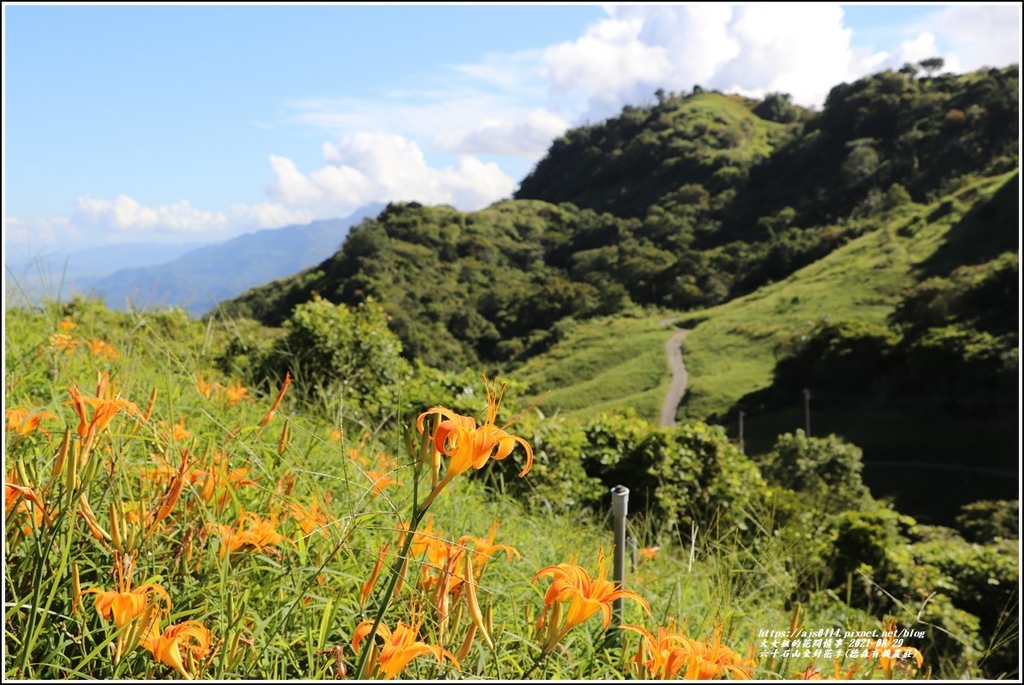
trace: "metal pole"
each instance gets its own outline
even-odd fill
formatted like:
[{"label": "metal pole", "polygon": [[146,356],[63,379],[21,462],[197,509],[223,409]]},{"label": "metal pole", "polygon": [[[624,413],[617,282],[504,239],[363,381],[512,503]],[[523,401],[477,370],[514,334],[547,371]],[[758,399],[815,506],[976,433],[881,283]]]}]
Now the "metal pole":
[{"label": "metal pole", "polygon": [[[621,587],[624,581],[625,569],[626,524],[628,512],[628,500],[629,490],[624,486],[618,485],[611,488],[613,520],[614,545],[613,552],[613,581],[617,587]],[[613,601],[613,610],[619,624],[624,623],[624,600],[620,598]]]},{"label": "metal pole", "polygon": [[809,388],[804,388],[803,391],[805,410],[805,432],[807,437],[810,437],[811,433],[810,422],[810,415],[809,402],[811,394]]},{"label": "metal pole", "polygon": [[744,422],[745,412],[741,410],[739,413],[739,444],[741,453],[745,453],[744,438]]}]

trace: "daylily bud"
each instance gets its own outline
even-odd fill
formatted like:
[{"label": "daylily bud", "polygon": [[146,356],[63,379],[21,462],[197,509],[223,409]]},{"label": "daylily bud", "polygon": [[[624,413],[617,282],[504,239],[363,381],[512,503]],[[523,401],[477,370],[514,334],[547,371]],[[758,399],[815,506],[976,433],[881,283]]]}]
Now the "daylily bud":
[{"label": "daylily bud", "polygon": [[282,456],[290,441],[290,423],[286,420],[285,420],[277,447],[277,452],[278,456]]},{"label": "daylily bud", "polygon": [[470,651],[477,628],[476,624],[474,623],[470,625],[462,644],[456,654],[456,659],[460,661],[464,660]]},{"label": "daylily bud", "polygon": [[119,523],[119,518],[115,502],[111,501],[108,508],[110,521],[110,532],[113,545],[116,549],[122,549],[122,538]]},{"label": "daylily bud", "polygon": [[477,599],[473,577],[472,561],[469,555],[466,556],[467,566],[467,579],[465,583],[467,590],[467,601],[473,623],[478,628],[489,647],[493,650],[494,646],[493,642],[484,623],[482,613]]},{"label": "daylily bud", "polygon": [[70,427],[66,427],[63,439],[57,453],[51,474],[51,481],[56,482],[63,475],[65,466],[67,462],[67,456],[70,449],[71,442],[70,437],[71,431]]},{"label": "daylily bud", "polygon": [[97,519],[86,498],[84,492],[79,498],[79,505],[78,514],[82,517],[93,536],[100,541],[110,542],[112,539],[111,535],[100,526]]},{"label": "daylily bud", "polygon": [[66,499],[65,504],[65,509],[70,509],[73,503],[73,499],[78,485],[78,457],[79,445],[76,441],[74,445],[74,453],[68,462],[65,474],[65,495]]}]

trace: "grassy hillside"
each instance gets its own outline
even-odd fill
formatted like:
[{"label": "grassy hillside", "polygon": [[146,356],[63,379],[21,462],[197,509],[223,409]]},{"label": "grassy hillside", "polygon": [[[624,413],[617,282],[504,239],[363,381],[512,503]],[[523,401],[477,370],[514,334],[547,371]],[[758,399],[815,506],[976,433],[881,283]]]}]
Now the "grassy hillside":
[{"label": "grassy hillside", "polygon": [[[770,384],[777,350],[788,339],[822,318],[857,318],[882,324],[899,299],[919,278],[918,270],[949,244],[947,239],[975,203],[985,203],[1009,181],[1016,180],[1016,172],[976,181],[930,205],[907,205],[877,220],[877,228],[784,280],[720,306],[703,311],[689,318],[698,324],[686,340],[684,354],[692,375],[692,390],[684,404],[684,416],[695,418],[721,416],[740,398]],[[1007,235],[1005,223],[999,233]]]},{"label": "grassy hillside", "polygon": [[[880,632],[891,624],[914,631],[907,658],[893,663],[864,653],[845,657],[840,670],[861,680],[888,677],[1015,677],[1018,633],[1009,601],[1018,578],[1018,541],[1006,538],[1013,514],[1004,504],[971,515],[961,532],[922,527],[864,495],[856,477],[857,454],[823,440],[796,445],[801,462],[842,458],[854,479],[842,485],[844,508],[826,507],[814,491],[836,488],[827,471],[787,484],[766,467],[764,474],[712,427],[695,425],[660,430],[638,419],[592,416],[581,422],[532,416],[506,425],[512,412],[477,382],[456,392],[471,414],[423,430],[395,421],[395,406],[382,407],[371,428],[351,420],[352,397],[307,401],[285,377],[263,394],[218,367],[240,326],[255,340],[265,333],[240,321],[202,323],[177,312],[110,313],[100,303],[78,300],[5,312],[5,677],[9,679],[91,679],[316,680],[351,677],[602,680],[682,675],[684,668],[712,677],[793,678],[802,673],[836,674],[835,661],[824,653],[774,654],[759,632],[834,629],[872,635],[867,646],[889,644]],[[644,505],[632,499],[628,530],[638,549],[625,560],[623,612],[613,614],[607,482],[582,506],[561,496],[586,481],[588,469],[658,487]],[[450,389],[434,385],[417,409],[450,418],[448,410],[427,409],[457,399]],[[659,630],[678,648],[672,669],[659,656]],[[588,600],[583,611],[565,593],[548,591],[554,580]],[[494,452],[498,437],[516,442],[513,455]],[[521,478],[518,473],[532,443],[534,464]],[[485,486],[510,467],[503,490]],[[462,453],[468,449],[482,468],[476,473]],[[431,444],[443,449],[434,474]],[[858,593],[861,581],[880,591]]]},{"label": "grassy hillside", "polygon": [[549,352],[532,358],[513,372],[517,380],[526,384],[526,389],[546,415],[558,414],[579,417],[591,416],[601,411],[615,408],[632,407],[640,417],[656,421],[671,378],[664,350],[665,343],[673,332],[661,322],[665,313],[638,311],[618,317],[607,317],[579,323],[567,333],[564,341],[554,346]]},{"label": "grassy hillside", "polygon": [[[722,422],[733,439],[739,439],[739,409],[744,409],[746,448],[755,454],[769,451],[778,434],[805,427],[804,398],[796,391],[788,407],[776,400],[765,406],[762,394],[772,386],[776,361],[792,341],[823,320],[854,319],[883,326],[909,288],[947,263],[954,249],[961,261],[990,259],[1015,242],[1016,221],[1010,222],[1019,177],[1012,173],[968,183],[951,195],[928,205],[906,204],[862,224],[863,235],[788,278],[720,306],[693,313],[653,312],[580,324],[547,353],[534,358],[515,371],[534,392],[550,391],[542,405],[548,413],[557,409],[574,416],[587,416],[595,407],[632,406],[642,417],[655,418],[670,377],[662,345],[672,333],[658,323],[667,315],[679,327],[693,328],[683,346],[690,384],[679,413],[683,419]],[[845,399],[822,388],[813,388],[811,406],[813,435],[836,433],[863,447],[868,463],[900,462],[899,471],[868,469],[867,478],[877,495],[894,495],[905,509],[948,524],[957,505],[989,496],[1012,497],[1015,491],[1006,476],[1014,473],[1016,424],[1005,416],[943,416],[938,430],[931,399],[895,399],[873,406],[861,397]],[[946,472],[934,465],[944,465],[959,475],[952,488]],[[975,474],[956,471],[965,463],[983,468]],[[964,236],[973,232],[984,238],[984,249]]]}]

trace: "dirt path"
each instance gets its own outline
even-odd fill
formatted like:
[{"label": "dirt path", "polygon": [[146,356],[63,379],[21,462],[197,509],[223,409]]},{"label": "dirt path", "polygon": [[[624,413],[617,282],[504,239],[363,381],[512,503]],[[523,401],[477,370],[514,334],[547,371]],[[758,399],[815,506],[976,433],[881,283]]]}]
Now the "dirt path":
[{"label": "dirt path", "polygon": [[[663,402],[660,415],[659,426],[664,427],[670,427],[675,426],[677,409],[685,393],[688,383],[688,375],[682,358],[681,345],[685,337],[691,331],[673,326],[674,334],[665,342],[665,349],[669,365],[672,371],[672,380]],[[662,325],[672,324],[672,318],[661,320]]]}]

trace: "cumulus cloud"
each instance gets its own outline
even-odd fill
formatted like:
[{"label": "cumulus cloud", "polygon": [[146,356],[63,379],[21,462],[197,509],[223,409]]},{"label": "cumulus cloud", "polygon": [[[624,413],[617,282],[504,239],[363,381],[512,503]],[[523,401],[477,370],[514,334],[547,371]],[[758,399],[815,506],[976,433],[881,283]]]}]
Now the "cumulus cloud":
[{"label": "cumulus cloud", "polygon": [[591,114],[606,115],[626,104],[650,99],[655,89],[688,90],[692,85],[759,96],[775,90],[790,93],[796,103],[819,106],[832,86],[855,75],[857,59],[850,45],[851,32],[843,26],[841,9],[838,5],[749,5],[734,7],[719,4],[682,6],[673,5],[609,7],[609,17],[590,27],[581,39],[550,47],[544,55],[546,70],[554,96],[576,90],[588,92]]},{"label": "cumulus cloud", "polygon": [[434,139],[434,143],[439,149],[462,154],[486,154],[512,156],[535,160],[543,156],[554,139],[564,133],[570,126],[570,121],[543,108],[539,108],[518,119],[507,119],[499,117],[484,118],[478,127],[462,132],[440,136]]},{"label": "cumulus cloud", "polygon": [[801,5],[751,5],[740,8],[728,30],[741,46],[738,54],[724,65],[714,78],[716,86],[731,91],[739,91],[760,96],[770,92],[790,92],[795,102],[804,105],[820,105],[833,86],[855,76],[853,54],[850,46],[852,32],[843,26],[841,9],[838,5],[805,4]]},{"label": "cumulus cloud", "polygon": [[672,69],[672,60],[666,45],[649,45],[641,39],[640,34],[644,26],[645,17],[631,13],[620,18],[614,16],[592,25],[580,39],[549,47],[545,55],[546,74],[553,92],[557,94],[581,90],[600,102],[616,101],[640,83],[656,83],[668,78]]},{"label": "cumulus cloud", "polygon": [[231,207],[230,214],[232,224],[259,229],[280,227],[288,225],[311,223],[315,218],[311,211],[303,209],[292,209],[277,203],[261,203],[256,205],[236,204]]},{"label": "cumulus cloud", "polygon": [[[1004,67],[1012,63],[1019,63],[1021,56],[1021,4],[1008,5],[967,5],[946,7],[938,11],[933,19],[935,30],[943,42],[949,46],[951,54],[945,55],[947,71],[972,70],[984,67]],[[959,64],[959,68],[952,67],[950,59],[955,59]],[[925,57],[935,56],[937,52]]]},{"label": "cumulus cloud", "polygon": [[309,99],[291,103],[296,123],[320,129],[337,138],[368,131],[389,131],[437,150],[459,154],[493,154],[534,160],[543,155],[552,138],[562,133],[572,122],[550,109],[536,105],[544,96],[541,88],[537,94],[514,88],[510,91],[492,93],[491,88],[503,81],[515,82],[527,79],[526,73],[513,74],[520,57],[512,56],[504,74],[495,63],[480,69],[487,74],[477,72],[474,64],[453,68],[459,73],[488,79],[481,89],[456,86],[448,90],[413,92],[392,92],[382,99],[343,98],[339,99]]},{"label": "cumulus cloud", "polygon": [[987,66],[1003,66],[1020,60],[1020,7],[963,5],[943,8],[915,27],[906,27],[906,37],[888,52],[854,46],[852,31],[845,26],[840,4],[813,4],[685,5],[634,5],[606,8],[608,17],[590,26],[582,37],[547,48],[542,59],[552,98],[586,97],[580,119],[602,118],[616,113],[623,105],[650,102],[656,88],[687,92],[693,85],[757,97],[772,92],[788,92],[798,104],[820,107],[832,86],[887,68],[894,68],[929,57],[943,56],[946,70],[955,72]]},{"label": "cumulus cloud", "polygon": [[348,213],[362,205],[372,202],[417,201],[427,204],[450,204],[464,210],[475,210],[511,194],[516,185],[495,163],[482,161],[472,156],[461,156],[454,167],[431,168],[417,143],[397,134],[361,132],[345,136],[338,143],[325,143],[322,148],[325,165],[308,173],[300,172],[290,159],[271,155],[271,165],[277,177],[268,187],[268,193],[280,202],[291,205],[313,205],[320,212]]},{"label": "cumulus cloud", "polygon": [[70,249],[103,243],[155,242],[168,244],[190,242],[220,242],[245,232],[288,225],[309,223],[315,218],[311,211],[300,208],[290,208],[278,203],[236,204],[227,211],[206,211],[194,208],[188,200],[147,208],[129,195],[121,195],[111,200],[84,196],[77,198],[74,213],[68,218],[22,220],[16,217],[4,217],[4,247],[27,251],[51,248]]},{"label": "cumulus cloud", "polygon": [[165,234],[200,234],[221,231],[229,225],[229,218],[222,212],[209,212],[196,209],[186,200],[154,208],[146,207],[127,195],[121,195],[112,201],[83,196],[78,198],[72,221],[77,224],[87,226],[97,226],[125,233],[150,232],[156,235]]},{"label": "cumulus cloud", "polygon": [[924,31],[911,38],[901,41],[891,54],[883,53],[884,59],[880,61],[879,68],[898,69],[907,64],[916,64],[922,60],[942,55],[944,61],[943,71],[958,72],[962,70],[959,56],[955,54],[943,54],[938,45],[936,35],[930,31]]}]

